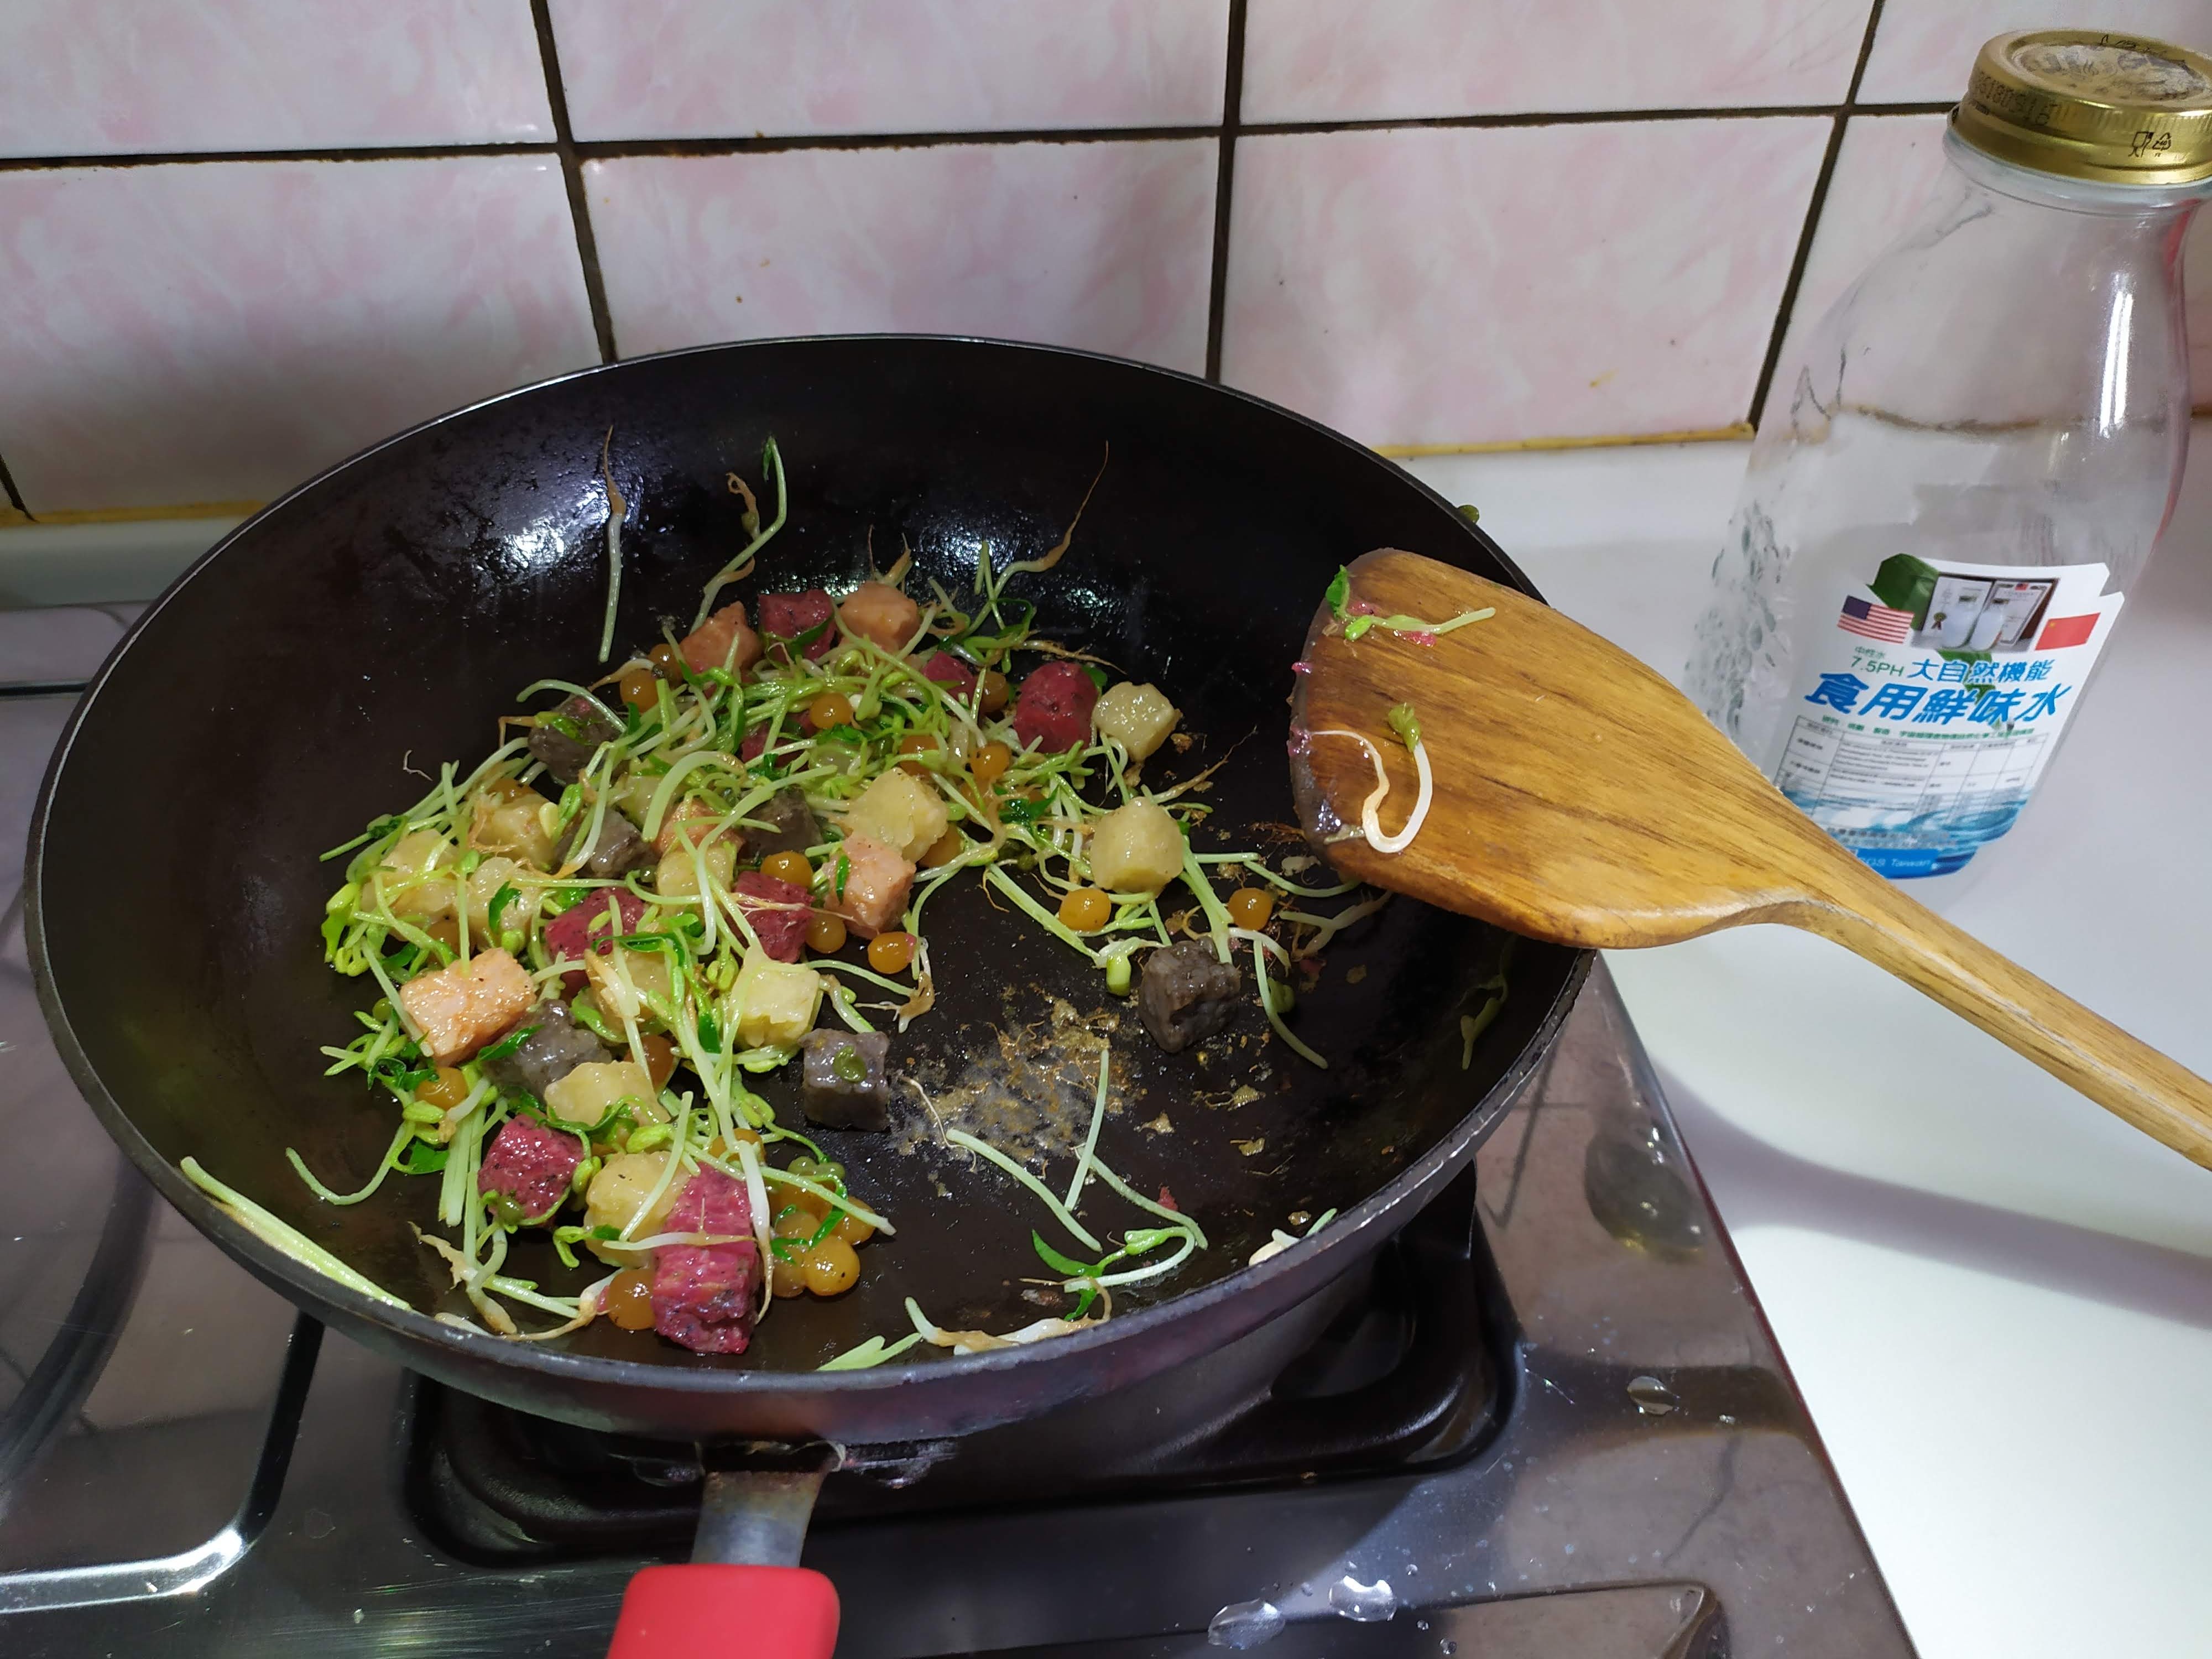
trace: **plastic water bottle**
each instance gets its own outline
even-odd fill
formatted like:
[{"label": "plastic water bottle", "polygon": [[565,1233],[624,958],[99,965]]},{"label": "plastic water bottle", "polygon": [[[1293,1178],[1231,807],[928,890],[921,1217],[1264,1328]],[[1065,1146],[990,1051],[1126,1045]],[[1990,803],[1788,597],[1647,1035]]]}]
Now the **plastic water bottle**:
[{"label": "plastic water bottle", "polygon": [[2212,190],[2212,59],[2156,42],[2076,29],[2003,34],[1983,47],[1945,137],[1947,173],[1935,204],[1863,275],[1781,367],[1686,675],[1689,692],[1794,803],[1874,868],[1897,878],[1953,873],[2013,826],[2047,769],[2170,513],[2185,461],[2191,405],[2180,265],[2183,236],[2197,203]]}]

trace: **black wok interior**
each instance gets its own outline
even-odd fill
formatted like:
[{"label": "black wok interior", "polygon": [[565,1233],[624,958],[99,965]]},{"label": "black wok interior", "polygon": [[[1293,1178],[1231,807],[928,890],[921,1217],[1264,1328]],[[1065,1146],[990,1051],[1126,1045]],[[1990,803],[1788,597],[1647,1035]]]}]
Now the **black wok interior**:
[{"label": "black wok interior", "polygon": [[[374,1170],[395,1123],[388,1097],[324,1073],[319,1046],[345,1042],[375,988],[325,969],[316,927],[343,866],[316,855],[421,794],[439,761],[480,758],[521,687],[543,677],[592,678],[605,586],[601,440],[630,507],[617,657],[689,622],[702,580],[742,544],[732,468],[759,489],[762,441],[773,434],[790,470],[791,521],[734,596],[850,582],[910,544],[918,573],[966,596],[982,544],[997,561],[1036,556],[1059,538],[1109,447],[1110,459],[1062,567],[1012,590],[1038,602],[1040,628],[1164,689],[1201,741],[1154,762],[1147,781],[1170,782],[1223,759],[1199,848],[1274,848],[1292,820],[1284,743],[1290,663],[1334,569],[1370,547],[1396,544],[1528,586],[1490,542],[1448,505],[1371,453],[1278,410],[1184,377],[1079,354],[950,340],[864,338],[731,346],[628,362],[522,392],[405,434],[337,469],[244,526],[152,611],[91,695],[52,781],[32,859],[40,949],[80,1078],[125,1144],[176,1198],[186,1154],[419,1308],[465,1310],[407,1224],[429,1222],[437,1182],[393,1177],[374,1200],[341,1211],[318,1203],[283,1161],[292,1146],[334,1189],[353,1189]],[[1059,996],[1084,1015],[1121,1014],[1113,1053],[1135,1097],[1105,1126],[1100,1155],[1147,1194],[1166,1186],[1214,1243],[1152,1300],[1226,1277],[1292,1212],[1346,1209],[1386,1188],[1449,1136],[1546,1037],[1577,977],[1574,953],[1519,942],[1508,1004],[1462,1070],[1459,1016],[1480,1008],[1505,939],[1474,922],[1401,901],[1333,947],[1293,1028],[1333,1061],[1326,1074],[1292,1059],[1249,1006],[1213,1061],[1160,1054],[1094,969],[963,879],[930,904],[939,1006],[893,1048],[899,1066],[940,1076]],[[1045,1273],[1028,1246],[1042,1210],[1001,1176],[884,1136],[823,1136],[901,1232],[866,1248],[862,1288],[835,1302],[780,1303],[743,1359],[710,1359],[600,1323],[562,1346],[661,1368],[804,1370],[870,1335],[902,1334],[911,1294],[942,1324],[1006,1328],[1054,1310],[1022,1294]],[[1096,1231],[1141,1224],[1125,1204],[1097,1193],[1084,1212]],[[559,1289],[583,1284],[533,1246],[510,1258]],[[794,1121],[793,1079],[775,1074],[757,1084]]]}]

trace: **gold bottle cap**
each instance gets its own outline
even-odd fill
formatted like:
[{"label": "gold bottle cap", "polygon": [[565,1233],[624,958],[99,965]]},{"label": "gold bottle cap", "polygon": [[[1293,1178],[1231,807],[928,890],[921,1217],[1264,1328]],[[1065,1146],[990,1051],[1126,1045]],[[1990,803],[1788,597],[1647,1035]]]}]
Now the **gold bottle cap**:
[{"label": "gold bottle cap", "polygon": [[2089,30],[2045,29],[2001,34],[1981,47],[1966,96],[1950,118],[1959,137],[1999,160],[2054,176],[2107,183],[2157,185],[2183,185],[2212,177],[2212,58],[2153,40]]}]

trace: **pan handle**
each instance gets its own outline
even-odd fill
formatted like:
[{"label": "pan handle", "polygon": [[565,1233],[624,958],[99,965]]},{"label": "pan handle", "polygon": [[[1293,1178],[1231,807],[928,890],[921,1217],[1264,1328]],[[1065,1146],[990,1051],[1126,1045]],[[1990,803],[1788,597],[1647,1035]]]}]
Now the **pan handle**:
[{"label": "pan handle", "polygon": [[782,1659],[831,1659],[839,1625],[839,1601],[830,1580],[815,1571],[793,1566],[696,1563],[643,1568],[630,1579],[607,1659],[745,1659],[772,1653]]}]

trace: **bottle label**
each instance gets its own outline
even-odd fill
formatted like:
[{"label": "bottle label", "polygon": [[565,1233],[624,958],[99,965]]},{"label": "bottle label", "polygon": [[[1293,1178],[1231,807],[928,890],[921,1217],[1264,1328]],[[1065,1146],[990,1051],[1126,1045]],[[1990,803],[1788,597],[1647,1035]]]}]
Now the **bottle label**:
[{"label": "bottle label", "polygon": [[1900,553],[1883,561],[1866,585],[1844,588],[1826,644],[1808,652],[1793,700],[1795,721],[1773,780],[1789,799],[1877,871],[1896,878],[1948,873],[2011,827],[2035,787],[2123,605],[2121,593],[2105,594],[2106,565],[2011,567],[1931,561]]}]

